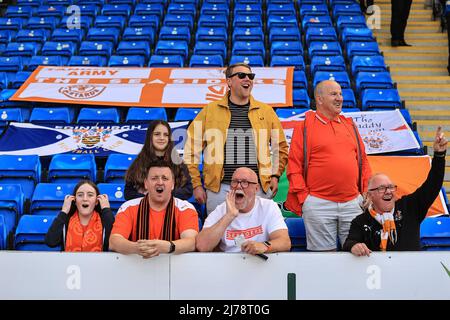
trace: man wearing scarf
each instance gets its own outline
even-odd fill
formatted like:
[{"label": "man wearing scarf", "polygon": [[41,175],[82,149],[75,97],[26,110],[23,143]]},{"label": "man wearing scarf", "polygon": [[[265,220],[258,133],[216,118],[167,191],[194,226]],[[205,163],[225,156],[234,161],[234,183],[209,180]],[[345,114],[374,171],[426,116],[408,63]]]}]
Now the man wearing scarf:
[{"label": "man wearing scarf", "polygon": [[198,233],[198,216],[196,210],[189,202],[173,197],[172,192],[175,183],[173,171],[169,163],[159,160],[149,164],[147,179],[143,182],[147,191],[146,196],[125,202],[119,209],[110,237],[110,249],[123,254],[137,254],[145,258],[157,256],[161,253],[179,253],[195,251],[195,239]]},{"label": "man wearing scarf", "polygon": [[395,193],[397,187],[385,174],[376,174],[369,180],[367,197],[366,210],[352,221],[348,237],[344,244],[343,249],[351,252],[357,256],[369,256],[372,251],[420,251],[420,225],[438,194],[442,186],[445,172],[445,158],[447,146],[447,140],[444,136],[441,127],[438,127],[433,145],[434,153],[431,169],[424,183],[413,193],[396,200]]}]

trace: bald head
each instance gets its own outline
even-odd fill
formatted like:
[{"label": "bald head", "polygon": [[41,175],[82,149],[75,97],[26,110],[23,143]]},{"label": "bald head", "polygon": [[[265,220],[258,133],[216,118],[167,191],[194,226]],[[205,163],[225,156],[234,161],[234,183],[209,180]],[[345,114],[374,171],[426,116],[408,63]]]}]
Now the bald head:
[{"label": "bald head", "polygon": [[384,183],[388,184],[392,184],[391,180],[390,179],[386,174],[382,173],[377,173],[371,176],[368,182],[368,189],[372,189],[377,187],[381,184]]},{"label": "bald head", "polygon": [[330,80],[325,80],[316,85],[315,92],[316,109],[331,121],[338,117],[342,110],[342,105],[343,101],[342,92],[340,85],[336,81]]},{"label": "bald head", "polygon": [[237,168],[233,174],[233,179],[236,175],[238,177],[245,176],[248,181],[258,182],[258,178],[256,174],[252,169],[245,167],[239,167],[241,168]]}]

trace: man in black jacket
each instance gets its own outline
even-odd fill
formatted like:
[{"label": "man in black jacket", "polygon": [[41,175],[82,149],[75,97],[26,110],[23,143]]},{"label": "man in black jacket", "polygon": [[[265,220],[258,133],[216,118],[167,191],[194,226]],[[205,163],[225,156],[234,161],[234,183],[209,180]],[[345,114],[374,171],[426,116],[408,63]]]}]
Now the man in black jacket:
[{"label": "man in black jacket", "polygon": [[420,250],[420,225],[426,215],[429,208],[437,197],[442,186],[445,170],[445,159],[447,144],[447,140],[444,136],[441,127],[438,127],[433,147],[434,153],[431,169],[426,180],[416,191],[397,200],[394,194],[397,188],[385,174],[376,174],[369,180],[367,196],[367,207],[364,212],[352,221],[349,233],[342,250],[350,251],[357,256],[369,256],[372,251],[414,251]]}]

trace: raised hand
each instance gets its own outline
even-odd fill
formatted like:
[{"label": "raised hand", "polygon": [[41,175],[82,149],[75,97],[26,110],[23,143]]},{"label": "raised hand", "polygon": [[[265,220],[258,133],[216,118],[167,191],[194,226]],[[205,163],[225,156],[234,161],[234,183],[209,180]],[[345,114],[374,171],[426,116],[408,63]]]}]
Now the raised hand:
[{"label": "raised hand", "polygon": [[64,199],[63,207],[62,207],[61,211],[62,211],[67,214],[69,213],[71,206],[72,202],[75,201],[75,196],[71,195],[66,195]]},{"label": "raised hand", "polygon": [[235,202],[235,190],[230,190],[227,195],[226,198],[226,210],[227,214],[231,214],[232,216],[237,217],[239,213],[239,211],[236,207]]},{"label": "raised hand", "polygon": [[433,146],[434,151],[439,152],[441,152],[446,151],[447,147],[447,142],[448,142],[444,135],[444,133],[441,126],[438,126],[436,133],[435,140]]}]

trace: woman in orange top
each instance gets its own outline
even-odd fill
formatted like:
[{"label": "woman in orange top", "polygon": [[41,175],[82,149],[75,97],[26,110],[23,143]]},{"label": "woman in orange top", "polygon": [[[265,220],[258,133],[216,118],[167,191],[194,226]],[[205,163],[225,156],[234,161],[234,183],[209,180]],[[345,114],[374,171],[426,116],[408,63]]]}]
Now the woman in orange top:
[{"label": "woman in orange top", "polygon": [[61,245],[62,251],[73,252],[93,252],[108,251],[109,242],[109,238],[114,220],[107,194],[99,194],[99,190],[95,183],[89,180],[82,180],[75,186],[73,195],[66,195],[61,212],[54,220],[47,233],[45,239],[46,244],[50,247],[55,247]]}]

